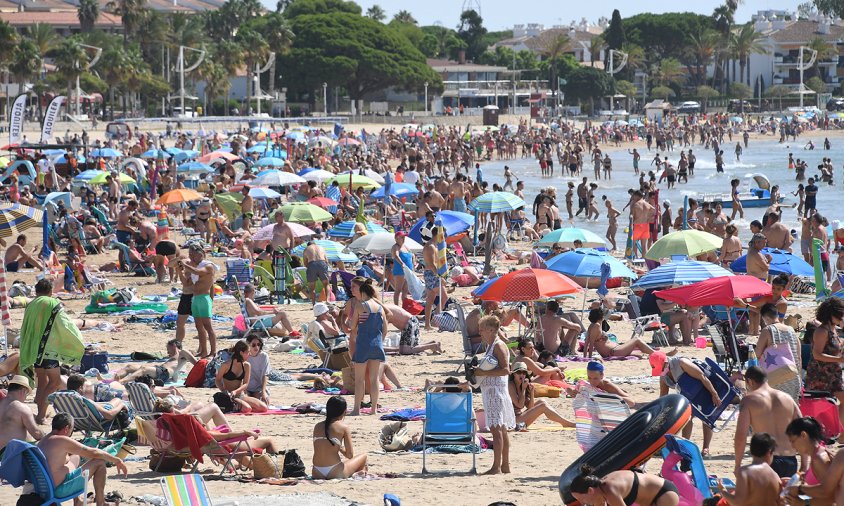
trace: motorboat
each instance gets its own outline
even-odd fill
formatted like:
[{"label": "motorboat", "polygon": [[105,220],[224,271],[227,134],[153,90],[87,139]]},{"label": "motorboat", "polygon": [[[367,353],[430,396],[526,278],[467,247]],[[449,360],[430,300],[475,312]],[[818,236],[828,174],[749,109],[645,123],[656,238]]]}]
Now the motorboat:
[{"label": "motorboat", "polygon": [[[770,196],[771,183],[766,175],[757,173],[750,176],[749,181],[742,185],[748,189],[739,192],[739,200],[744,208],[766,208],[771,205]],[[720,202],[723,208],[728,209],[732,209],[732,199],[730,193],[706,193],[699,196],[698,199],[712,204]],[[782,203],[784,199],[781,194],[777,203]]]}]

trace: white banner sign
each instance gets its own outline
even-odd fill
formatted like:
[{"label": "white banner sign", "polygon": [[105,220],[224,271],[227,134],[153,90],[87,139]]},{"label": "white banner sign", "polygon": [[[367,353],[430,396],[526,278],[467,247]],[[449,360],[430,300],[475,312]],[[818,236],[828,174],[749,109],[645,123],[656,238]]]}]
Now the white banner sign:
[{"label": "white banner sign", "polygon": [[15,100],[11,109],[9,131],[9,144],[20,144],[22,137],[25,109],[27,94],[20,94]]},{"label": "white banner sign", "polygon": [[55,122],[57,121],[60,109],[65,99],[65,96],[56,96],[50,103],[47,109],[42,126],[42,129],[40,141],[42,143],[49,143]]}]

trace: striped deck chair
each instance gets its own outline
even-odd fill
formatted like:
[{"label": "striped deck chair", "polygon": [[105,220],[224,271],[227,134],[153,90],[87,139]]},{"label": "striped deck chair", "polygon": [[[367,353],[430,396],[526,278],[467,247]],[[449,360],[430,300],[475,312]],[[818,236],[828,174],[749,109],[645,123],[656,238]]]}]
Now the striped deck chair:
[{"label": "striped deck chair", "polygon": [[157,417],[154,408],[156,398],[148,386],[145,383],[131,382],[125,385],[130,401],[136,416],[145,420],[153,420]]},{"label": "striped deck chair", "polygon": [[588,451],[631,414],[627,403],[617,395],[609,394],[594,388],[585,381],[578,382],[579,392],[573,401],[573,406],[575,411],[576,433],[576,439],[584,452]]},{"label": "striped deck chair", "polygon": [[226,259],[226,271],[225,282],[230,291],[234,290],[233,283],[233,279],[235,279],[234,283],[244,284],[251,283],[253,274],[251,264],[243,258]]},{"label": "striped deck chair", "polygon": [[110,433],[117,430],[115,420],[106,421],[91,403],[92,402],[76,392],[70,391],[59,391],[49,395],[48,399],[58,413],[66,413],[72,416],[74,420],[74,428],[83,431],[86,436],[91,436],[98,434],[102,437],[109,437]]},{"label": "striped deck chair", "polygon": [[161,478],[160,483],[168,506],[213,506],[221,506],[236,505],[239,503],[227,501],[223,502],[211,500],[204,480],[200,474],[189,474],[187,475],[172,475]]}]

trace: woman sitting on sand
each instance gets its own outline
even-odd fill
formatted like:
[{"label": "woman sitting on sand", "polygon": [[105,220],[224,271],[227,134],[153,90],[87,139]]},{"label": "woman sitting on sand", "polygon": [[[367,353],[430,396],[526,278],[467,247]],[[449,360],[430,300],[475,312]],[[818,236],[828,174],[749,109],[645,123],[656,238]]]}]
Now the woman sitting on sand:
[{"label": "woman sitting on sand", "polygon": [[[603,309],[597,308],[590,310],[588,317],[590,324],[587,330],[586,340],[584,348],[584,357],[591,358],[593,350],[597,351],[603,358],[616,357],[625,357],[634,355],[636,350],[646,355],[652,354],[656,351],[639,338],[634,338],[625,343],[612,345],[609,342],[609,338],[603,330],[602,326],[604,319]],[[672,356],[677,353],[676,347],[665,355]]]},{"label": "woman sitting on sand", "polygon": [[621,504],[630,505],[634,503],[643,505],[660,506],[677,506],[679,502],[679,493],[677,488],[672,482],[654,475],[625,470],[612,472],[601,478],[593,474],[593,468],[587,464],[582,464],[581,469],[581,474],[574,478],[570,486],[570,490],[575,499],[583,504],[609,504],[614,505]]},{"label": "woman sitting on sand", "polygon": [[215,381],[216,386],[222,391],[230,394],[236,412],[246,413],[255,412],[266,412],[268,408],[266,404],[259,399],[246,395],[251,373],[251,365],[247,360],[249,353],[249,347],[245,341],[239,340],[230,350],[231,358],[218,369]]},{"label": "woman sitting on sand", "polygon": [[[339,396],[332,396],[326,404],[326,416],[325,420],[316,424],[313,430],[313,444],[314,450],[312,476],[316,479],[341,479],[348,478],[360,471],[366,471],[367,454],[355,456],[352,442],[350,429],[342,422],[346,416],[347,404],[345,399]],[[344,463],[341,458],[341,454],[348,459]]]},{"label": "woman sitting on sand", "polygon": [[536,354],[535,343],[530,339],[523,339],[518,342],[518,349],[519,354],[516,358],[514,364],[521,363],[525,365],[527,371],[536,377],[536,382],[543,384],[553,380],[564,381],[565,379],[563,372],[564,368],[545,365],[537,361],[538,357]]},{"label": "woman sitting on sand", "polygon": [[528,369],[524,362],[517,362],[513,364],[509,377],[508,388],[510,397],[516,417],[517,424],[521,424],[525,427],[529,426],[542,415],[564,427],[575,427],[575,423],[566,419],[556,411],[543,399],[535,400],[534,395],[534,388],[528,374]]}]

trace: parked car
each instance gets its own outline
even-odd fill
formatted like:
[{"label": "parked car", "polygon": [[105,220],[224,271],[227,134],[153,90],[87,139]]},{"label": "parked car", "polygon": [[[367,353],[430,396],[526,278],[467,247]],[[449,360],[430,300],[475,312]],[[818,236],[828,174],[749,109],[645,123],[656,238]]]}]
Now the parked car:
[{"label": "parked car", "polygon": [[678,113],[685,114],[694,114],[700,112],[701,108],[701,104],[696,101],[686,101],[679,105],[676,109]]},{"label": "parked car", "polygon": [[844,98],[831,98],[827,103],[825,108],[829,111],[840,111],[844,110]]},{"label": "parked car", "polygon": [[736,113],[741,112],[753,112],[758,111],[758,106],[754,104],[749,101],[745,100],[731,99],[728,104],[728,112],[732,112]]}]

